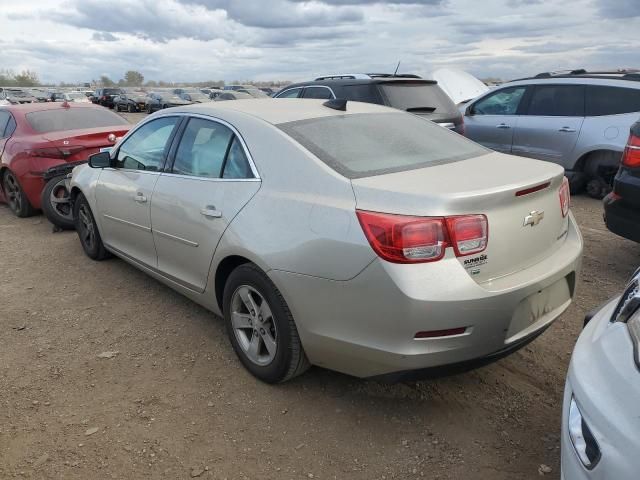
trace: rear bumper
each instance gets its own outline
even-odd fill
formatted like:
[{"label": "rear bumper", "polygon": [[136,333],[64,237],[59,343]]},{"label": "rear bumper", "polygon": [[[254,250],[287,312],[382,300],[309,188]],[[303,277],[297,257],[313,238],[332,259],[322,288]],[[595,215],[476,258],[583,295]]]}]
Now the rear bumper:
[{"label": "rear bumper", "polygon": [[[625,202],[624,199],[616,197],[617,196],[613,193],[606,196],[604,200],[604,217],[607,228],[612,232],[620,236],[636,242],[640,242],[640,209],[635,208]],[[637,196],[640,197],[640,189]]]},{"label": "rear bumper", "polygon": [[[449,366],[451,371],[468,369],[471,365],[494,360],[520,348],[547,328],[569,305],[575,293],[575,285],[581,262],[582,238],[571,215],[568,235],[563,246],[538,264],[489,283],[477,284],[462,267],[455,256],[447,256],[439,262],[411,266],[391,264],[377,259],[350,281],[335,281],[273,270],[268,273],[284,296],[293,314],[306,353],[311,363],[360,377],[386,376],[391,379],[447,373],[446,369],[428,371],[437,367]],[[467,328],[462,334],[437,338],[415,339],[416,332],[458,328]],[[538,304],[529,300],[543,294],[548,301]]]}]

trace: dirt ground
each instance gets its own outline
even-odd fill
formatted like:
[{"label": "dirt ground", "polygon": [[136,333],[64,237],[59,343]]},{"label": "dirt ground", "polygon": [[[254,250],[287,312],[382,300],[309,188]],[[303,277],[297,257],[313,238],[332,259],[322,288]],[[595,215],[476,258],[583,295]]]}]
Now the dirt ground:
[{"label": "dirt ground", "polygon": [[285,385],[271,386],[256,381],[237,361],[218,318],[118,259],[93,263],[83,253],[75,232],[54,233],[44,217],[16,219],[5,206],[0,206],[0,478],[91,479],[185,478],[236,479],[538,479],[541,464],[552,468],[544,477],[559,479],[559,428],[565,372],[585,312],[621,291],[632,270],[640,264],[640,246],[609,233],[603,225],[600,201],[576,196],[572,205],[586,241],[578,300],[544,335],[522,350],[490,366],[458,376],[415,383],[388,385],[354,378],[316,368]]}]

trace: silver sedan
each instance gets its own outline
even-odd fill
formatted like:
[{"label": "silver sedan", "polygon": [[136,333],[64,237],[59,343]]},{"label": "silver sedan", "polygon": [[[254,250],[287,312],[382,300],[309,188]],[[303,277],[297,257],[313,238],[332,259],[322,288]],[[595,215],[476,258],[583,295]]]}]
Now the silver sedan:
[{"label": "silver sedan", "polygon": [[129,132],[110,153],[94,154],[89,164],[74,168],[71,185],[77,231],[86,254],[97,261],[115,254],[224,318],[233,347],[247,370],[266,382],[280,382],[292,378],[313,364],[357,376],[395,379],[465,369],[494,360],[517,349],[543,332],[573,301],[583,241],[569,208],[569,191],[561,166],[492,152],[444,128],[413,115],[376,105],[355,102],[270,99],[202,104],[165,110],[149,117]]}]

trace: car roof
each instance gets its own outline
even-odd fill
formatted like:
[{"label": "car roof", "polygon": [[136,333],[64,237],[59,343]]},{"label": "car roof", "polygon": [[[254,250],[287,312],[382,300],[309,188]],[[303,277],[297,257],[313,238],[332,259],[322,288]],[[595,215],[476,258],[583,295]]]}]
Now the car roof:
[{"label": "car roof", "polygon": [[354,85],[373,84],[396,83],[413,83],[429,85],[435,85],[438,83],[434,80],[411,77],[399,77],[382,77],[360,78],[347,77],[345,78],[329,78],[296,83],[287,86],[282,89],[282,91],[293,88],[317,85],[325,85],[329,86],[334,85]]},{"label": "car roof", "polygon": [[386,107],[374,104],[348,101],[346,111],[337,110],[323,105],[327,100],[305,99],[279,99],[266,98],[262,99],[252,99],[216,102],[201,104],[196,104],[183,107],[175,107],[166,111],[173,110],[188,113],[207,115],[211,116],[224,115],[224,112],[234,112],[243,113],[262,120],[273,125],[290,122],[322,117],[369,113],[385,113],[397,111]]}]

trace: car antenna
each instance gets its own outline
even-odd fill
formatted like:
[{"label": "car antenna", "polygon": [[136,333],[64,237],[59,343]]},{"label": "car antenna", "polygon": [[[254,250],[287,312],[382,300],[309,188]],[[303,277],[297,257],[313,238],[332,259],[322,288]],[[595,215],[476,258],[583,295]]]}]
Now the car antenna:
[{"label": "car antenna", "polygon": [[346,105],[347,107],[347,100],[345,99],[332,99],[323,103],[323,106],[336,110],[345,111],[347,110]]},{"label": "car antenna", "polygon": [[393,77],[397,76],[397,72],[398,72],[401,61],[400,62],[399,60],[396,68],[393,74]]}]

